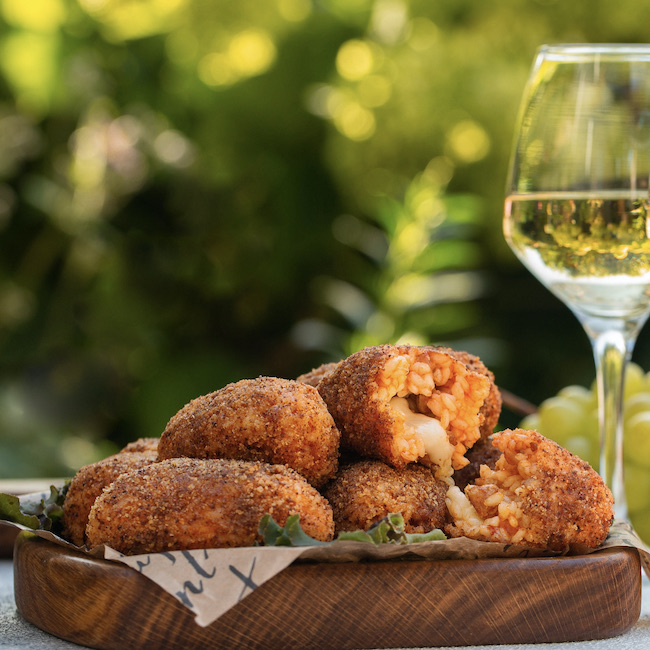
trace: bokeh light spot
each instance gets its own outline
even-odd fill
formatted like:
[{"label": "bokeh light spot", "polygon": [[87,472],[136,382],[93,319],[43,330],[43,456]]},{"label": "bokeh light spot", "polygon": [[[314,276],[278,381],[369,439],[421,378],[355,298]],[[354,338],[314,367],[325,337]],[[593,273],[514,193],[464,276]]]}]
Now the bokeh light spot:
[{"label": "bokeh light spot", "polygon": [[189,0],[78,0],[82,8],[105,25],[115,38],[124,40],[140,38],[167,31],[173,26],[175,17]]},{"label": "bokeh light spot", "polygon": [[374,59],[373,52],[370,46],[367,42],[356,39],[352,39],[344,43],[340,48],[336,57],[336,68],[341,77],[350,80],[358,80],[371,72],[374,65]]},{"label": "bokeh light spot", "polygon": [[0,9],[4,18],[9,24],[31,30],[45,32],[55,32],[66,19],[66,10],[61,0],[1,0]]},{"label": "bokeh light spot", "polygon": [[476,162],[484,158],[490,150],[490,140],[489,136],[483,127],[473,120],[467,119],[459,122],[452,128],[447,137],[447,145],[449,150],[453,157],[462,162],[467,163],[471,163]]},{"label": "bokeh light spot", "polygon": [[376,128],[376,122],[372,112],[355,102],[350,101],[345,103],[334,115],[334,122],[338,130],[346,137],[354,141],[361,141],[369,139],[374,133]]},{"label": "bokeh light spot", "polygon": [[423,52],[431,48],[437,42],[439,35],[439,29],[432,21],[425,17],[417,17],[410,21],[409,28],[408,44],[410,48],[417,52]]},{"label": "bokeh light spot", "polygon": [[241,32],[233,37],[228,48],[228,58],[233,69],[239,72],[241,76],[251,76],[258,75],[269,69],[274,62],[277,54],[275,45],[268,32],[258,29],[249,29]]},{"label": "bokeh light spot", "polygon": [[281,16],[286,20],[292,22],[299,22],[305,20],[311,13],[311,9],[312,9],[310,0],[278,0],[278,9]]},{"label": "bokeh light spot", "polygon": [[370,316],[366,324],[366,331],[368,335],[380,341],[386,341],[391,339],[395,331],[395,320],[390,316],[380,311],[377,311]]},{"label": "bokeh light spot", "polygon": [[408,9],[405,3],[401,0],[376,0],[373,10],[371,21],[372,32],[383,42],[392,44],[398,41],[402,35],[408,19]]},{"label": "bokeh light spot", "polygon": [[211,53],[206,55],[199,61],[198,68],[198,74],[200,79],[208,86],[221,86],[231,84],[237,81],[238,77],[232,70],[228,56],[222,53]]},{"label": "bokeh light spot", "polygon": [[417,221],[424,222],[430,226],[439,225],[444,219],[445,211],[444,204],[437,191],[432,188],[423,188],[412,200],[410,206],[413,214]]},{"label": "bokeh light spot", "polygon": [[305,103],[307,110],[313,114],[323,118],[327,118],[331,117],[329,106],[329,99],[333,91],[332,87],[326,84],[313,84],[307,91],[305,97]]},{"label": "bokeh light spot", "polygon": [[191,164],[194,158],[191,144],[180,132],[173,130],[165,130],[157,136],[154,142],[154,149],[160,160],[168,164],[178,167],[185,167]]},{"label": "bokeh light spot", "polygon": [[95,13],[103,11],[109,4],[110,0],[77,0],[82,8],[90,13]]},{"label": "bokeh light spot", "polygon": [[392,87],[391,83],[386,77],[379,75],[368,75],[359,81],[358,90],[358,94],[360,102],[368,107],[377,107],[383,105],[390,99],[392,92]]},{"label": "bokeh light spot", "polygon": [[454,166],[451,160],[445,156],[437,156],[429,161],[424,171],[423,175],[432,183],[441,187],[446,185],[452,179],[454,171]]},{"label": "bokeh light spot", "polygon": [[93,443],[86,439],[76,436],[70,436],[62,439],[59,451],[61,459],[67,466],[73,469],[89,464],[97,460],[97,452]]},{"label": "bokeh light spot", "polygon": [[411,308],[447,302],[459,302],[471,300],[480,295],[483,283],[477,273],[465,272],[458,272],[441,275],[426,276],[415,274],[405,274],[393,283],[387,292],[387,299],[389,303],[397,308]]},{"label": "bokeh light spot", "polygon": [[15,88],[19,104],[29,111],[39,112],[48,107],[54,89],[56,73],[58,41],[55,35],[49,35],[26,31],[20,31],[11,34],[4,39],[0,53],[0,63],[8,79]]}]

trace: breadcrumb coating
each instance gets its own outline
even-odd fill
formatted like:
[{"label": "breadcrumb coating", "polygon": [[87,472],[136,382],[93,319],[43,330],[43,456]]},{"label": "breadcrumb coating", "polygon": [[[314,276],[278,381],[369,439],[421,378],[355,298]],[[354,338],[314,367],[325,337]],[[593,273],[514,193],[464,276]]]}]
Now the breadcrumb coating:
[{"label": "breadcrumb coating", "polygon": [[143,438],[140,438],[127,444],[127,445],[120,450],[120,453],[141,452],[157,452],[159,440],[157,437],[147,437]]},{"label": "breadcrumb coating", "polygon": [[450,488],[447,495],[447,504],[453,521],[445,530],[452,537],[466,536],[477,540],[524,545],[558,551],[568,550],[572,545],[596,548],[605,540],[613,519],[613,497],[603,480],[589,464],[535,431],[516,429],[495,433],[492,437],[493,445],[502,453],[493,470],[483,464],[475,484],[466,486],[464,493],[457,487]]},{"label": "breadcrumb coating", "polygon": [[344,531],[367,530],[372,525],[390,513],[401,513],[405,523],[405,533],[425,533],[437,528],[442,528],[447,520],[447,510],[445,496],[448,487],[446,483],[436,480],[431,470],[421,465],[413,464],[401,469],[395,469],[379,461],[363,460],[341,468],[336,478],[327,485],[323,492],[333,510],[336,533]]},{"label": "breadcrumb coating", "polygon": [[339,364],[339,362],[331,362],[320,365],[312,370],[297,377],[297,381],[316,387],[324,377],[330,374],[334,371]]},{"label": "breadcrumb coating", "polygon": [[484,417],[479,413],[490,392],[490,380],[487,375],[476,371],[442,348],[409,346],[380,345],[362,349],[341,362],[338,367],[320,381],[318,388],[341,432],[341,444],[365,457],[377,459],[397,468],[416,462],[438,466],[437,477],[448,480],[453,471],[467,464],[464,454],[480,438]]},{"label": "breadcrumb coating", "polygon": [[248,461],[216,459],[173,458],[121,475],[97,499],[91,510],[86,532],[89,548],[104,544],[125,554],[136,554],[195,549],[249,546],[262,541],[258,534],[259,522],[267,512],[282,526],[291,514],[299,514],[301,527],[309,536],[322,541],[331,541],[334,527],[331,508],[323,496],[300,475],[286,466]]},{"label": "breadcrumb coating", "polygon": [[340,434],[324,402],[315,388],[297,381],[272,377],[240,380],[207,395],[194,399],[171,418],[162,434],[158,447],[159,459],[185,456],[197,458],[224,458],[261,461],[276,464],[285,464],[297,471],[316,487],[320,487],[336,474],[338,463]]},{"label": "breadcrumb coating", "polygon": [[78,546],[83,546],[85,542],[85,532],[89,513],[97,497],[102,493],[103,489],[111,483],[120,475],[129,471],[150,465],[158,460],[154,452],[131,452],[115,454],[95,463],[84,466],[73,477],[68,488],[63,505],[63,537]]}]

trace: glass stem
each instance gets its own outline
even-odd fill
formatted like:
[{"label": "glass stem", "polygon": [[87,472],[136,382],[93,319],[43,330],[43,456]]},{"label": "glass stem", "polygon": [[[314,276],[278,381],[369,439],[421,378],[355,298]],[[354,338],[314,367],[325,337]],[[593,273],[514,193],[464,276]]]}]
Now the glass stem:
[{"label": "glass stem", "polygon": [[591,341],[595,361],[597,382],[600,438],[600,463],[599,472],[612,492],[615,500],[614,512],[617,519],[628,519],[623,470],[623,402],[625,369],[630,358],[636,339],[638,328],[634,326],[630,332],[630,324],[626,323],[618,329],[612,329],[612,322],[600,323],[590,318],[588,323],[583,323]]}]

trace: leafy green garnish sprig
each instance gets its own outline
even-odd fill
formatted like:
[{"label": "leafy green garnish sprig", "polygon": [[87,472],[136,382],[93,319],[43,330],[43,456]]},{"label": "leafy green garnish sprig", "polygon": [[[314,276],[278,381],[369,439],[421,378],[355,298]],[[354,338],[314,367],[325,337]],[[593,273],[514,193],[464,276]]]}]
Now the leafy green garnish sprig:
[{"label": "leafy green garnish sprig", "polygon": [[0,493],[0,520],[11,522],[24,526],[33,530],[44,530],[59,534],[62,528],[63,504],[69,483],[67,480],[61,489],[51,485],[49,495],[45,496],[39,494],[36,498],[23,497],[22,499],[14,495]]},{"label": "leafy green garnish sprig", "polygon": [[302,530],[299,520],[300,516],[297,514],[289,516],[284,527],[280,526],[272,517],[270,514],[266,514],[261,520],[258,529],[259,534],[263,537],[263,546],[287,546],[291,547],[310,546],[321,546],[326,545],[329,543],[317,540],[309,536]]},{"label": "leafy green garnish sprig", "polygon": [[[446,536],[439,528],[423,534],[410,534],[405,532],[405,526],[403,516],[399,513],[390,513],[385,517],[375,523],[366,531],[360,530],[340,533],[335,541],[356,541],[370,543],[375,545],[386,544],[396,544],[403,545],[421,542],[445,540]],[[316,540],[305,533],[301,528],[298,514],[289,516],[284,527],[281,526],[267,513],[262,519],[259,526],[259,533],[262,537],[265,546],[326,546],[335,542],[324,542]]]}]

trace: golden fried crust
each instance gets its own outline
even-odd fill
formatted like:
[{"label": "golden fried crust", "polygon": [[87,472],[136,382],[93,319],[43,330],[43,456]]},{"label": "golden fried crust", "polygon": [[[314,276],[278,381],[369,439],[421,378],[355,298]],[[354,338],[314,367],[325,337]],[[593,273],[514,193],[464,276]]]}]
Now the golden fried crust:
[{"label": "golden fried crust", "polygon": [[324,377],[328,375],[336,369],[340,362],[331,362],[320,365],[312,370],[297,377],[297,381],[316,387]]},{"label": "golden fried crust", "polygon": [[317,488],[335,475],[338,465],[340,434],[325,404],[314,387],[296,381],[272,377],[260,377],[239,381],[207,395],[194,399],[171,418],[161,437],[158,447],[159,459],[185,456],[197,458],[225,458],[260,461],[287,465],[301,474]]},{"label": "golden fried crust", "polygon": [[95,463],[82,467],[75,475],[71,481],[65,497],[63,508],[63,536],[78,547],[85,544],[85,530],[89,513],[97,497],[102,493],[103,489],[115,480],[122,473],[150,465],[158,460],[156,454],[151,452],[132,452],[115,454]]},{"label": "golden fried crust", "polygon": [[141,452],[157,452],[159,438],[151,437],[140,438],[127,444],[125,447],[120,450],[120,453]]},{"label": "golden fried crust", "polygon": [[603,480],[590,465],[557,444],[534,431],[516,429],[503,431],[492,435],[493,445],[502,453],[493,470],[482,465],[480,476],[473,485],[466,486],[465,493],[482,522],[472,521],[455,510],[453,504],[448,505],[455,521],[446,531],[452,536],[464,535],[482,540],[516,543],[562,551],[574,545],[596,548],[605,540],[613,519],[613,497]]},{"label": "golden fried crust", "polygon": [[352,355],[340,363],[337,368],[319,382],[318,389],[341,432],[341,445],[356,452],[365,457],[380,459],[394,466],[403,467],[407,464],[397,457],[393,450],[393,430],[398,424],[391,409],[377,397],[378,384],[376,378],[380,366],[392,352],[392,346],[378,346],[370,348],[366,348]]},{"label": "golden fried crust", "polygon": [[494,374],[486,367],[479,357],[465,351],[460,351],[445,347],[434,347],[432,348],[444,351],[463,363],[471,370],[482,374],[488,378],[490,382],[490,391],[480,410],[482,421],[480,426],[481,438],[485,439],[492,434],[499,421],[502,407],[502,397],[498,387],[495,382]]},{"label": "golden fried crust", "polygon": [[174,458],[120,476],[96,501],[91,511],[86,532],[89,548],[105,544],[125,554],[133,554],[195,549],[249,546],[262,541],[257,531],[261,518],[268,513],[282,526],[291,514],[299,514],[301,527],[309,535],[322,541],[332,540],[334,529],[331,508],[322,495],[301,476],[286,466],[237,460]]},{"label": "golden fried crust", "polygon": [[480,476],[480,466],[485,465],[494,470],[497,459],[500,457],[501,453],[497,448],[493,446],[491,437],[480,440],[471,448],[467,451],[466,456],[469,464],[459,470],[455,471],[452,477],[455,485],[462,490],[469,484],[475,481]]},{"label": "golden fried crust", "polygon": [[436,479],[430,469],[415,463],[403,469],[395,469],[379,461],[363,460],[341,468],[336,478],[327,485],[323,492],[333,509],[336,532],[366,530],[374,523],[391,513],[401,513],[405,523],[405,533],[425,533],[437,528],[442,528],[447,519],[447,510],[445,502],[446,484]]},{"label": "golden fried crust", "polygon": [[[364,348],[344,360],[318,383],[318,388],[341,432],[341,444],[364,457],[378,459],[396,468],[404,467],[412,461],[426,462],[421,458],[426,454],[405,424],[405,420],[389,403],[393,396],[421,396],[426,405],[418,407],[419,412],[445,420],[445,413],[433,413],[426,407],[436,398],[440,398],[440,411],[445,409],[445,399],[453,400],[460,413],[468,406],[454,396],[462,382],[464,394],[470,394],[472,403],[476,402],[475,426],[467,425],[472,414],[466,413],[456,419],[457,413],[452,415],[445,425],[451,444],[456,446],[454,468],[464,465],[463,453],[480,438],[479,424],[484,420],[478,413],[489,391],[489,383],[485,374],[475,372],[443,349],[431,347],[381,345]],[[467,428],[467,437],[461,439],[453,424],[459,421]]]}]

